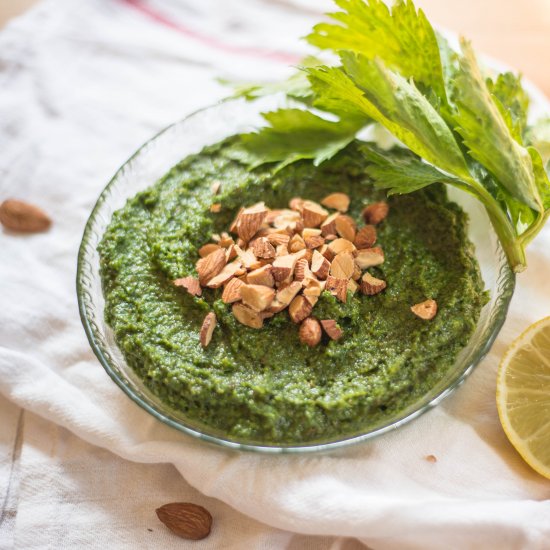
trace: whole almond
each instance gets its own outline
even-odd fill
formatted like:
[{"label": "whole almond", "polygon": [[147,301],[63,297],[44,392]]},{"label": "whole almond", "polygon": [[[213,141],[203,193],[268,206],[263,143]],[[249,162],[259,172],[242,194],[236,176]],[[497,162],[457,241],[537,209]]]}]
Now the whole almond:
[{"label": "whole almond", "polygon": [[43,210],[35,206],[19,200],[13,199],[9,199],[0,204],[0,223],[6,228],[13,231],[31,233],[46,231],[51,225],[51,220]]},{"label": "whole almond", "polygon": [[160,521],[169,528],[172,532],[181,537],[186,539],[195,540],[203,539],[210,534],[212,523],[212,516],[204,507],[190,503],[177,502],[164,505],[157,509],[156,513]]}]

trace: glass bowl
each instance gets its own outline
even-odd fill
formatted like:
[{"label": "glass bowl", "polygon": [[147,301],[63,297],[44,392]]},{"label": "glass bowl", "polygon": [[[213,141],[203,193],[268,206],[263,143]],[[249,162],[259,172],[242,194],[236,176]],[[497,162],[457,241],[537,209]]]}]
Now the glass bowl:
[{"label": "glass bowl", "polygon": [[118,171],[101,194],[86,225],[78,256],[77,291],[81,318],[92,349],[111,378],[133,401],[164,423],[194,437],[235,449],[273,453],[319,451],[332,449],[367,440],[403,425],[435,406],[456,389],[488,352],[504,321],[515,284],[515,277],[508,264],[482,204],[467,194],[450,187],[449,194],[469,215],[469,237],[474,244],[486,289],[490,290],[490,300],[484,307],[472,337],[444,378],[421,399],[394,416],[375,426],[369,425],[363,433],[321,442],[285,445],[260,445],[232,439],[186,418],[184,414],[168,407],[153,394],[127,364],[115,341],[111,330],[104,320],[104,302],[99,271],[99,258],[97,246],[114,212],[124,206],[126,200],[155,182],[183,158],[234,134],[250,131],[265,124],[259,113],[280,107],[284,100],[276,95],[251,102],[233,99],[199,111],[168,127],[142,146]]}]

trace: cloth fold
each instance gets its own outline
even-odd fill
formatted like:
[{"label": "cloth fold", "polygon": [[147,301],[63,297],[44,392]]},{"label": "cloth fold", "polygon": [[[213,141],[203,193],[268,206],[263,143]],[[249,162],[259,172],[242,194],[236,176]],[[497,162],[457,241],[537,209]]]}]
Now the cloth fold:
[{"label": "cloth fold", "polygon": [[[500,426],[495,405],[495,379],[498,362],[508,344],[526,325],[550,313],[550,282],[545,273],[550,263],[550,226],[528,248],[529,269],[520,276],[508,318],[490,354],[453,396],[409,425],[368,443],[325,455],[267,456],[235,452],[199,442],[159,423],[122,394],[101,367],[90,350],[79,319],[75,290],[76,256],[85,222],[99,193],[120,164],[153,133],[195,109],[217,101],[228,92],[216,79],[259,80],[285,77],[290,70],[277,55],[265,55],[266,51],[302,56],[309,50],[296,37],[303,36],[316,20],[315,10],[330,6],[311,1],[226,0],[221,10],[219,2],[100,0],[78,3],[67,0],[48,0],[0,33],[0,198],[14,196],[38,204],[51,214],[55,225],[45,234],[21,236],[0,232],[0,392],[15,403],[124,458],[143,463],[171,462],[194,488],[265,524],[298,533],[356,537],[375,549],[456,547],[547,548],[550,537],[550,484],[527,467],[508,442]],[[436,464],[425,460],[426,455],[437,456]],[[224,40],[237,47],[224,51]],[[150,14],[162,14],[163,22]]]}]

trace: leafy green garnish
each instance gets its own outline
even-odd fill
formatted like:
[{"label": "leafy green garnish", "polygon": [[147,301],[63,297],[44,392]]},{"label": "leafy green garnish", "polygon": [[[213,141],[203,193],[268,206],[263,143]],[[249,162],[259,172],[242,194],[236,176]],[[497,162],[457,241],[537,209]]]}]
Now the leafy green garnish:
[{"label": "leafy green garnish", "polygon": [[518,272],[526,267],[525,247],[538,233],[550,214],[550,183],[546,169],[550,158],[550,121],[529,127],[528,118],[529,100],[519,77],[507,72],[487,78],[479,67],[470,44],[462,39],[460,51],[454,51],[443,38],[435,32],[422,12],[417,10],[411,0],[398,0],[391,10],[380,0],[335,0],[341,11],[331,14],[332,22],[317,24],[306,40],[319,48],[331,50],[341,60],[337,66],[330,66],[315,62],[302,67],[303,73],[280,85],[241,90],[241,94],[251,98],[273,91],[284,91],[287,96],[317,110],[286,109],[264,114],[268,125],[255,133],[243,135],[232,154],[252,169],[263,163],[277,163],[277,170],[297,160],[310,159],[317,165],[333,156],[355,138],[363,127],[375,123],[383,126],[401,142],[400,147],[386,151],[365,142],[360,148],[369,163],[366,169],[377,187],[388,189],[389,193],[409,193],[435,183],[447,183],[470,193],[483,203],[513,269]]}]

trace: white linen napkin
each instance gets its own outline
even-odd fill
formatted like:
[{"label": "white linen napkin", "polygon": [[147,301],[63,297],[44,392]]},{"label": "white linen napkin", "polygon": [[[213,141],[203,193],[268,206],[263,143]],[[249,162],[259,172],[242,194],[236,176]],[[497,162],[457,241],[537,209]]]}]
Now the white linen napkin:
[{"label": "white linen napkin", "polygon": [[[547,548],[550,543],[550,483],[529,469],[509,444],[498,422],[494,397],[497,363],[511,340],[530,323],[550,313],[550,226],[545,229],[528,249],[529,269],[520,276],[508,319],[491,352],[462,387],[441,405],[407,426],[374,441],[331,454],[299,456],[263,456],[233,452],[199,442],[161,424],[125,397],[109,378],[91,352],[79,320],[75,290],[76,255],[84,225],[97,196],[118,166],[144,141],[163,126],[228,94],[215,77],[254,80],[288,75],[287,61],[308,51],[295,37],[303,36],[317,18],[318,3],[258,0],[201,1],[91,0],[85,3],[68,0],[48,0],[0,33],[0,199],[13,196],[41,205],[55,219],[52,229],[43,235],[21,236],[0,232],[0,391],[17,404],[72,431],[86,441],[138,463],[171,462],[193,487],[268,525],[298,533],[356,537],[375,549],[432,548]],[[431,453],[439,459],[435,464],[423,459]]]}]

